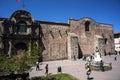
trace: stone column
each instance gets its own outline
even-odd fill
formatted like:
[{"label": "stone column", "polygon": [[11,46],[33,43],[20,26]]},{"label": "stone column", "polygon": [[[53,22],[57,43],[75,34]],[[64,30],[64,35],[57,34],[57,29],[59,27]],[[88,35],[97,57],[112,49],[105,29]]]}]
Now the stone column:
[{"label": "stone column", "polygon": [[9,42],[9,47],[8,54],[10,58],[11,56],[11,52],[12,44],[10,40]]}]

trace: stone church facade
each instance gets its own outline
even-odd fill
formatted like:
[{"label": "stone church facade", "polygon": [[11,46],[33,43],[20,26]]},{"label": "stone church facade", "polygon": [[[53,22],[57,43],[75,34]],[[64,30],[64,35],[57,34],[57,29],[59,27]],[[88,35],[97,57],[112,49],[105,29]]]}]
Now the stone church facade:
[{"label": "stone church facade", "polygon": [[43,50],[43,60],[50,60],[67,59],[71,59],[76,58],[76,59],[80,58],[84,55],[89,55],[94,53],[96,48],[97,47],[98,47],[101,54],[102,55],[110,53],[114,53],[114,39],[113,26],[109,24],[104,24],[95,22],[93,19],[89,18],[83,18],[79,20],[70,19],[69,18],[68,23],[58,23],[54,22],[42,21],[34,20],[34,19],[30,13],[24,10],[18,10],[13,13],[10,18],[0,18],[0,45],[1,53],[4,54],[11,55],[14,53],[18,53],[14,51],[16,50],[23,49],[21,50],[27,49],[27,45],[30,41],[38,43],[38,45],[40,45]]}]

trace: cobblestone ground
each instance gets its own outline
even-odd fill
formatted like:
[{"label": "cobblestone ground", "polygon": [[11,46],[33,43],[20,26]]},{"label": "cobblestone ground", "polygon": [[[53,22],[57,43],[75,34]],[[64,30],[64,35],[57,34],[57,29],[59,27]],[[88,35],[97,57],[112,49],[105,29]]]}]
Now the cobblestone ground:
[{"label": "cobblestone ground", "polygon": [[[36,76],[45,76],[45,65],[48,64],[49,64],[49,74],[57,74],[57,70],[58,66],[61,66],[62,68],[62,73],[67,73],[72,75],[80,80],[87,80],[86,77],[86,72],[85,65],[86,61],[80,60],[75,61],[69,60],[61,60],[57,61],[53,61],[43,62],[40,66],[40,70],[38,71],[36,71],[36,67],[33,67],[31,72],[30,70],[30,78]],[[95,78],[92,80],[120,80],[120,55],[117,55],[117,61],[114,60],[114,58],[116,55],[107,56],[109,55],[105,56],[102,57],[102,58],[104,62],[109,63],[111,62],[112,64],[112,70],[103,72],[99,71],[92,71],[91,76],[91,77]]]}]

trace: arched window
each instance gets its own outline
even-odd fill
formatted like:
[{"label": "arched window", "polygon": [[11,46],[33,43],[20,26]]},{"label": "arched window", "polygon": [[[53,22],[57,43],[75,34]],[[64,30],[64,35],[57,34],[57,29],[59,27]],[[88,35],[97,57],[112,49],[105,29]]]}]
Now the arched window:
[{"label": "arched window", "polygon": [[22,21],[18,23],[17,32],[19,34],[23,35],[27,34],[27,30],[26,23]]},{"label": "arched window", "polygon": [[85,31],[89,31],[89,27],[90,23],[91,22],[87,21],[85,23]]}]

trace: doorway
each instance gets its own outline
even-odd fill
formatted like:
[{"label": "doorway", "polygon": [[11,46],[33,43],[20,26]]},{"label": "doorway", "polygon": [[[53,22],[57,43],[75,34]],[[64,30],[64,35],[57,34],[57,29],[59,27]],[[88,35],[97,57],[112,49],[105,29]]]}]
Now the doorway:
[{"label": "doorway", "polygon": [[68,39],[68,59],[70,59],[74,60],[78,59],[78,37],[76,36],[69,36]]}]

